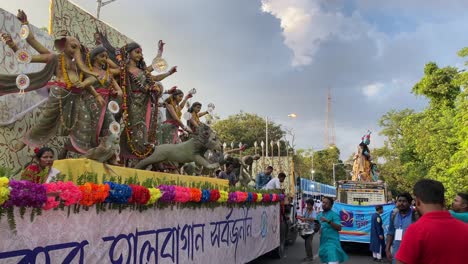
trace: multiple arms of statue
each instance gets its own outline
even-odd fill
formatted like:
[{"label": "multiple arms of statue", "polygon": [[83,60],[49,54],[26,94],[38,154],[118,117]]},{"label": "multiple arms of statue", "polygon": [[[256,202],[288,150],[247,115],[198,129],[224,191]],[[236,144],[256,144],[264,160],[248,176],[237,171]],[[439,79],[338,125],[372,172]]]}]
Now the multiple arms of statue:
[{"label": "multiple arms of statue", "polygon": [[29,34],[26,40],[28,44],[41,54],[50,54],[51,52],[44,46],[38,41],[35,38],[28,21],[27,16],[23,10],[18,10],[17,18],[20,20],[23,25],[28,25],[29,30]]},{"label": "multiple arms of statue", "polygon": [[120,74],[120,68],[112,59],[108,59],[107,62],[110,72],[113,76],[116,76]]},{"label": "multiple arms of statue", "polygon": [[[152,75],[152,80],[155,81],[161,81],[168,77],[176,72],[177,72],[177,66],[173,66],[168,72],[162,74],[156,75]],[[150,73],[152,70],[152,66],[150,66],[151,68]]]}]

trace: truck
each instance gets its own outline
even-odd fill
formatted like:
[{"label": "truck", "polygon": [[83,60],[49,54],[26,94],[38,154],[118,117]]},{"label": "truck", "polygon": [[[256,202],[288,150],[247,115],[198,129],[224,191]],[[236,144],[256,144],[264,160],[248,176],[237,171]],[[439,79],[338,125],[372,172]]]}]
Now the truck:
[{"label": "truck", "polygon": [[346,204],[359,205],[370,205],[385,204],[387,201],[387,187],[385,182],[379,181],[375,182],[353,181],[343,180],[341,181],[337,181],[337,197],[336,201],[342,203]]},{"label": "truck", "polygon": [[388,230],[390,216],[395,206],[393,203],[387,203],[387,186],[385,182],[379,181],[375,182],[353,181],[343,180],[337,182],[336,200],[332,209],[340,216],[342,228],[340,232],[340,242],[369,243],[370,239],[371,220],[372,216],[375,212],[375,205],[382,205],[384,210],[381,216],[385,230]]}]

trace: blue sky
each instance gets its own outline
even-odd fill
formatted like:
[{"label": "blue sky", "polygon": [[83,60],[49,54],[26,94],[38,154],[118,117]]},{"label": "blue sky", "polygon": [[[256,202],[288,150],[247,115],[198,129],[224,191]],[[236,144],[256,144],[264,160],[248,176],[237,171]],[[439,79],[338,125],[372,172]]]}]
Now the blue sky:
[{"label": "blue sky", "polygon": [[[166,0],[119,0],[101,9],[101,19],[141,44],[148,62],[156,54],[156,42],[161,38],[167,43],[164,56],[170,64],[178,65],[179,73],[163,81],[166,87],[176,85],[185,90],[196,87],[198,91],[196,100],[215,103],[217,113],[223,117],[243,111],[257,113],[293,129],[296,135],[296,145],[301,148],[323,148],[327,89],[331,87],[337,143],[344,158],[348,157],[359,142],[361,136],[368,128],[378,133],[378,118],[391,109],[413,108],[422,109],[426,101],[411,94],[411,88],[422,75],[425,62],[436,61],[440,66],[464,64],[456,55],[457,51],[468,44],[468,38],[465,27],[468,23],[468,17],[463,13],[468,6],[468,1],[458,0],[437,1],[433,0],[393,1],[359,0]],[[48,0],[22,0],[14,1],[0,0],[1,7],[15,14],[17,8],[25,9],[34,25],[43,26],[48,24]],[[95,14],[96,2],[87,0],[73,1],[89,12]],[[383,138],[375,136],[371,147],[382,146]],[[287,116],[292,111],[299,116],[294,120],[289,120]]]}]

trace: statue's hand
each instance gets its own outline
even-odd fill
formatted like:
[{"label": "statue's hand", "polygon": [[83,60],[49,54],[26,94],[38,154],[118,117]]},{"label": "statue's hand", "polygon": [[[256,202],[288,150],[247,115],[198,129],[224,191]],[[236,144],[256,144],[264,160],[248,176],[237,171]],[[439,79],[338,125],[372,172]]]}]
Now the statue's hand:
[{"label": "statue's hand", "polygon": [[106,104],[106,102],[101,95],[98,95],[95,97],[97,102],[99,103],[101,107],[104,107]]},{"label": "statue's hand", "polygon": [[1,33],[1,38],[3,42],[11,48],[14,43],[10,34],[8,33]]},{"label": "statue's hand", "polygon": [[163,51],[164,45],[167,44],[162,41],[164,40],[159,40],[158,45],[158,49],[161,54]]},{"label": "statue's hand", "polygon": [[22,24],[28,24],[28,21],[26,13],[23,10],[19,9],[18,10],[17,16],[16,16],[18,20],[20,20]]},{"label": "statue's hand", "polygon": [[173,66],[169,71],[170,76],[171,75],[177,72],[177,66]]}]

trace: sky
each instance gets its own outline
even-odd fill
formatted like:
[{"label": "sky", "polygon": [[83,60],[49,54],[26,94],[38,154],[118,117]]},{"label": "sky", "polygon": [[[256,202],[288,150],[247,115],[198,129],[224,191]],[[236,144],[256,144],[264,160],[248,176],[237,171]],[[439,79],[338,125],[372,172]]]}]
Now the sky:
[{"label": "sky", "polygon": [[[389,110],[409,108],[420,110],[427,104],[424,98],[419,98],[411,93],[412,86],[422,77],[425,63],[433,61],[442,66],[452,65],[462,67],[463,61],[455,53],[468,44],[466,29],[468,18],[464,13],[468,5],[466,0],[415,0],[409,1],[397,0],[387,1],[365,0],[124,0],[118,0],[102,8],[101,19],[141,44],[147,63],[155,56],[158,39],[166,42],[164,57],[170,65],[177,65],[179,72],[162,82],[168,88],[175,85],[186,91],[195,87],[198,91],[193,100],[216,104],[216,113],[223,118],[241,111],[259,114],[294,132],[296,148],[311,148],[318,150],[325,148],[325,126],[328,89],[331,91],[332,120],[336,130],[336,143],[345,159],[352,154],[364,133],[369,129],[374,132],[370,148],[382,146],[384,138],[379,135],[378,119]],[[0,7],[14,14],[17,9],[25,9],[31,23],[39,27],[48,25],[49,0],[0,0]],[[92,14],[96,14],[96,0],[75,0],[74,2]],[[294,120],[287,117],[290,113],[298,114]]]}]

